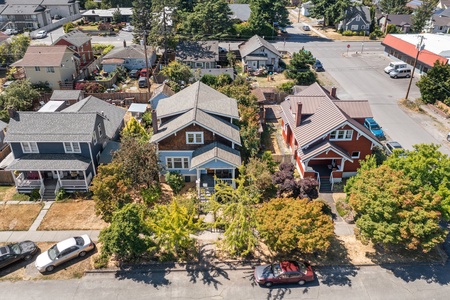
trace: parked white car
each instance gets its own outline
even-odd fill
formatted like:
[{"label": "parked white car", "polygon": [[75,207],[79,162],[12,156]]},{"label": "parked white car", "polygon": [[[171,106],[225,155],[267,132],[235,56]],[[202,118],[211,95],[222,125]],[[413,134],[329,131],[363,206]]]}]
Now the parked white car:
[{"label": "parked white car", "polygon": [[42,253],[36,258],[35,265],[37,269],[41,272],[49,272],[53,271],[55,267],[67,261],[77,257],[84,257],[87,253],[95,248],[95,244],[91,240],[88,235],[79,236],[67,239],[56,244],[46,251]]},{"label": "parked white car", "polygon": [[35,37],[37,38],[35,39],[39,39],[44,38],[47,36],[47,31],[43,30],[39,31],[38,31]]},{"label": "parked white car", "polygon": [[14,35],[18,33],[18,30],[10,28],[7,29],[3,32],[8,35]]}]

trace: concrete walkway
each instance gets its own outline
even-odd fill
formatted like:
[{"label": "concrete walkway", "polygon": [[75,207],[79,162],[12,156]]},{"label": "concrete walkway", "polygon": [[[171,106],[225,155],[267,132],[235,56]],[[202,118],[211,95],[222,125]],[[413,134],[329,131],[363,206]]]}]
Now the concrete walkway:
[{"label": "concrete walkway", "polygon": [[[37,230],[54,201],[45,201],[44,206],[41,210],[39,214],[33,223],[30,227],[28,231],[0,231],[0,242],[11,243],[19,242],[26,240],[30,240],[34,242],[56,242],[61,241],[70,237],[79,236],[83,234],[88,234],[91,239],[97,243],[100,230],[74,230],[52,231],[39,231]],[[4,201],[3,204],[36,204],[36,202],[30,201],[11,201]]]}]

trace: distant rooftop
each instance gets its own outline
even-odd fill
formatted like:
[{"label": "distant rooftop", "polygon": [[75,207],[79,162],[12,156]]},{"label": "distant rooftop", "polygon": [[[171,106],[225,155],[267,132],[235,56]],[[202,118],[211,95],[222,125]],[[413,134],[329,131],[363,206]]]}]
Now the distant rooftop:
[{"label": "distant rooftop", "polygon": [[392,34],[393,36],[411,44],[416,44],[420,41],[419,36],[424,36],[423,44],[426,45],[424,49],[444,57],[450,58],[449,54],[450,50],[450,35],[446,34],[436,34],[427,33],[423,34]]}]

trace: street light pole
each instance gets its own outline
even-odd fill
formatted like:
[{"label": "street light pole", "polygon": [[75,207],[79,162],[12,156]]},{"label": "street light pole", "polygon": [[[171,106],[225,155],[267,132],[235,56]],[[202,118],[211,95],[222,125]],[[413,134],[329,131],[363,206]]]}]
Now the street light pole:
[{"label": "street light pole", "polygon": [[146,73],[146,79],[147,87],[149,95],[151,94],[150,84],[149,79],[149,73],[150,71],[148,66],[148,62],[147,45],[147,31],[144,31],[144,53],[145,57]]},{"label": "street light pole", "polygon": [[417,51],[416,55],[412,72],[407,90],[406,94],[405,99],[408,100],[408,98],[412,82],[414,75],[415,69],[417,64],[418,58],[419,55],[421,50],[423,50],[423,42],[424,36],[419,36],[420,40],[420,42],[416,45]]}]

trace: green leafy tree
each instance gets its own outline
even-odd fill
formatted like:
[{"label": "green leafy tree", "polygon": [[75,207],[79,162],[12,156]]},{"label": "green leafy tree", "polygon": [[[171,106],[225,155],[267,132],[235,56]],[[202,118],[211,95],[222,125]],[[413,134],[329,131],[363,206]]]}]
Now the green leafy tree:
[{"label": "green leafy tree", "polygon": [[143,126],[133,117],[132,117],[125,126],[121,133],[122,137],[129,137],[138,139],[143,142],[148,142],[150,138],[149,134]]},{"label": "green leafy tree", "polygon": [[97,174],[93,179],[90,189],[93,193],[93,199],[95,203],[95,210],[97,215],[101,216],[102,219],[107,222],[111,222],[113,213],[122,208],[126,204],[132,201],[129,191],[129,180],[124,175],[121,166],[113,162],[107,165],[100,165],[98,168]]},{"label": "green leafy tree", "polygon": [[282,83],[282,84],[277,86],[277,89],[282,92],[289,93],[291,93],[294,85],[296,84],[292,81],[287,81],[289,82]]},{"label": "green leafy tree", "polygon": [[148,220],[148,226],[153,229],[154,233],[153,238],[162,256],[167,259],[185,259],[192,253],[195,251],[195,240],[191,236],[202,229],[202,220],[196,220],[195,218],[197,214],[196,210],[186,202],[179,198],[174,198],[169,205],[156,205],[152,211],[149,219]]},{"label": "green leafy tree", "polygon": [[153,46],[158,47],[162,47],[166,49],[173,49],[176,44],[175,37],[175,33],[178,27],[179,19],[178,15],[179,9],[180,1],[174,0],[152,0],[152,12],[151,27],[148,33],[148,40]]},{"label": "green leafy tree", "polygon": [[40,97],[40,93],[34,89],[31,83],[27,80],[19,80],[13,82],[0,96],[0,102],[1,106],[5,109],[10,107],[14,107],[18,110],[30,110],[32,107],[34,101]]},{"label": "green leafy tree", "polygon": [[142,116],[142,125],[148,132],[152,132],[152,115],[151,111],[146,111]]},{"label": "green leafy tree", "polygon": [[406,6],[408,0],[381,0],[380,3],[381,8],[384,14],[408,14],[412,13],[410,8]]},{"label": "green leafy tree", "polygon": [[316,60],[310,51],[301,50],[298,52],[293,54],[293,56],[290,62],[287,66],[285,73],[286,77],[290,79],[294,79],[296,82],[296,84],[305,85],[309,85],[315,82],[316,80],[315,74],[311,70],[310,66],[312,66]]},{"label": "green leafy tree", "polygon": [[445,240],[447,232],[438,225],[441,218],[440,208],[441,196],[437,193],[433,193],[423,188],[411,189],[411,179],[402,171],[393,169],[386,164],[376,168],[359,170],[348,191],[350,205],[357,213],[356,225],[362,238],[373,242],[388,245],[403,245],[407,249],[415,250],[420,249],[426,252]]},{"label": "green leafy tree", "polygon": [[426,74],[422,75],[420,79],[416,84],[419,88],[421,93],[421,97],[424,102],[434,104],[438,100],[443,102],[448,105],[450,105],[450,65],[448,64],[440,63],[436,61],[433,67]]},{"label": "green leafy tree", "polygon": [[116,8],[113,13],[112,18],[114,23],[121,23],[123,19],[123,17],[119,9],[120,8]]},{"label": "green leafy tree", "polygon": [[165,176],[165,179],[175,194],[179,194],[179,193],[184,186],[185,185],[184,178],[179,172],[167,172]]},{"label": "green leafy tree", "polygon": [[119,260],[127,260],[137,258],[149,250],[154,245],[149,237],[152,233],[150,228],[145,221],[146,209],[144,206],[137,204],[128,204],[114,214],[110,226],[102,230],[99,236],[99,240],[102,244],[102,254],[109,256],[115,254]]},{"label": "green leafy tree", "polygon": [[204,0],[195,5],[193,12],[186,15],[185,19],[179,26],[179,33],[194,40],[211,39],[216,39],[221,37],[225,37],[231,33],[232,23],[230,18],[231,12],[227,2],[223,0]]},{"label": "green leafy tree", "polygon": [[158,155],[156,151],[156,146],[147,142],[143,142],[137,139],[130,137],[124,137],[122,140],[121,147],[118,151],[114,152],[113,160],[122,166],[124,175],[130,180],[130,184],[134,189],[147,188],[157,186],[159,186],[159,174],[160,168],[158,162]]},{"label": "green leafy tree", "polygon": [[313,5],[310,10],[310,16],[316,18],[323,18],[324,20],[323,25],[333,25],[338,22],[344,18],[346,9],[351,6],[351,0],[312,0]]},{"label": "green leafy tree", "polygon": [[132,2],[132,14],[131,23],[134,27],[134,41],[138,43],[142,39],[146,40],[145,34],[147,34],[151,31],[152,27],[152,21],[154,17],[152,6],[152,0],[136,0]]},{"label": "green leafy tree", "polygon": [[286,8],[288,5],[288,1],[284,0],[251,0],[250,3],[251,13],[249,19],[249,25],[253,32],[263,35],[274,35],[274,28],[277,24],[281,27],[285,27],[290,24],[289,17],[289,13]]},{"label": "green leafy tree", "polygon": [[317,251],[325,251],[329,248],[331,239],[334,235],[334,226],[330,217],[323,213],[323,203],[318,201],[310,201],[307,199],[280,198],[273,199],[266,203],[257,211],[256,216],[258,223],[258,230],[262,239],[271,250],[280,253],[288,253],[294,250],[298,250],[302,253],[313,253]]},{"label": "green leafy tree", "polygon": [[187,84],[193,76],[192,72],[188,66],[182,63],[175,61],[173,61],[163,68],[161,71],[162,74],[170,79],[171,82],[175,83],[175,86],[171,85],[171,86],[174,91],[178,91],[181,89],[180,86],[182,83]]},{"label": "green leafy tree", "polygon": [[63,25],[63,29],[64,33],[68,33],[75,29],[75,25],[71,22],[69,22]]},{"label": "green leafy tree", "polygon": [[430,19],[434,12],[435,11],[438,0],[423,0],[421,5],[417,8],[411,18],[412,20],[412,28],[413,32],[421,33],[425,27],[426,23]]},{"label": "green leafy tree", "polygon": [[87,0],[84,4],[84,6],[81,6],[81,4],[80,2],[80,7],[83,7],[87,10],[95,9],[99,7],[98,3],[90,0]]},{"label": "green leafy tree", "polygon": [[219,180],[215,187],[215,193],[211,196],[210,205],[211,209],[217,217],[216,219],[215,226],[225,226],[224,239],[221,242],[221,247],[233,256],[245,256],[251,253],[259,242],[255,230],[256,226],[255,211],[254,205],[259,202],[261,196],[256,187],[251,185],[246,185],[247,180],[242,174],[235,181],[237,187],[235,189],[230,185]]},{"label": "green leafy tree", "polygon": [[260,192],[264,199],[274,192],[275,188],[272,182],[272,175],[271,171],[272,169],[269,161],[255,157],[251,157],[246,165],[242,165],[239,169],[239,173],[244,174],[248,185],[254,185]]},{"label": "green leafy tree", "polygon": [[231,68],[234,68],[236,64],[236,56],[234,52],[232,51],[228,51],[226,55],[226,56],[228,63]]},{"label": "green leafy tree", "polygon": [[0,62],[3,64],[10,64],[18,60],[23,58],[25,54],[27,49],[29,46],[31,41],[30,37],[20,34],[10,38],[10,41],[3,42],[0,46]]}]

